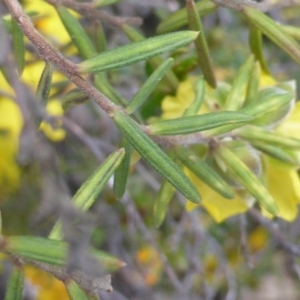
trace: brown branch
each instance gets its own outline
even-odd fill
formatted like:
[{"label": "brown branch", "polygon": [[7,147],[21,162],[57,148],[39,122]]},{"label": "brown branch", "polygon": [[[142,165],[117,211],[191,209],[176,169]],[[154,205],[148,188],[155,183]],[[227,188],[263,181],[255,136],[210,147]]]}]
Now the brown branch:
[{"label": "brown branch", "polygon": [[99,22],[99,20],[102,22],[106,22],[118,27],[122,24],[127,23],[133,25],[139,26],[142,25],[142,19],[138,17],[118,17],[110,15],[109,13],[105,11],[101,11],[96,9],[96,5],[94,2],[86,3],[79,3],[72,0],[47,0],[47,2],[55,6],[59,5],[63,5],[76,11],[87,18],[89,20],[91,20],[95,22]]}]

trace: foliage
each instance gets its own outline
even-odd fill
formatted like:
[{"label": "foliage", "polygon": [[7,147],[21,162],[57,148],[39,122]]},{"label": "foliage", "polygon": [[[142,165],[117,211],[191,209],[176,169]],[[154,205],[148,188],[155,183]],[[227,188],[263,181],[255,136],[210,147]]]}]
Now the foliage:
[{"label": "foliage", "polygon": [[[285,53],[284,60],[300,64],[299,28],[280,24],[264,12],[283,11],[279,3],[221,0],[186,1],[186,6],[171,14],[159,9],[154,10],[161,18],[156,34],[148,38],[131,25],[140,25],[140,19],[115,16],[113,10],[116,1],[77,2],[72,0],[18,1],[4,0],[6,6],[1,4],[0,85],[0,194],[3,223],[0,239],[0,250],[13,265],[4,299],[21,299],[24,280],[41,288],[35,299],[53,299],[58,293],[65,299],[99,299],[112,291],[109,274],[117,272],[115,283],[125,281],[122,293],[129,295],[131,287],[138,297],[160,293],[181,299],[238,299],[246,288],[259,285],[268,271],[279,266],[266,258],[271,251],[280,254],[271,242],[271,237],[284,249],[294,269],[298,268],[295,258],[300,255],[300,248],[281,233],[275,226],[286,221],[296,224],[300,199],[300,106],[297,100],[296,81],[275,76],[272,66],[284,62],[264,57],[264,51],[271,54],[274,44],[278,53]],[[249,47],[236,41],[220,51],[222,39],[217,38],[227,31],[216,23],[208,35],[204,16],[214,14],[220,19],[224,8],[237,25],[235,36],[249,34]],[[122,46],[114,45],[109,33],[113,25],[115,31],[126,35],[130,42]],[[118,86],[126,77],[131,91],[138,81],[137,92],[123,95]],[[251,276],[248,267],[256,267],[257,275]],[[288,67],[282,75],[291,77]],[[32,224],[39,224],[38,228],[32,230]],[[112,294],[112,299],[119,299],[117,294]],[[46,289],[44,280],[51,283]]]}]

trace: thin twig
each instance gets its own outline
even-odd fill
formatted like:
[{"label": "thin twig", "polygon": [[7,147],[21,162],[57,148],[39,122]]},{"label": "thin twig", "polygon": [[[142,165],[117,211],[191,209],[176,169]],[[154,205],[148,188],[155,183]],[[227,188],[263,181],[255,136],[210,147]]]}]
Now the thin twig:
[{"label": "thin twig", "polygon": [[278,230],[273,222],[263,217],[258,210],[257,210],[253,208],[248,211],[249,215],[269,231],[269,232],[280,247],[288,253],[293,255],[297,257],[300,257],[300,249],[299,245],[292,244],[292,243],[288,241],[282,233]]},{"label": "thin twig", "polygon": [[76,11],[82,15],[87,17],[89,21],[99,22],[99,20],[102,22],[106,22],[112,25],[119,27],[120,25],[125,23],[138,26],[142,25],[142,19],[138,17],[118,17],[110,15],[108,12],[95,9],[97,8],[94,2],[84,3],[79,3],[72,0],[47,0],[47,2],[55,6],[59,5],[63,5]]}]

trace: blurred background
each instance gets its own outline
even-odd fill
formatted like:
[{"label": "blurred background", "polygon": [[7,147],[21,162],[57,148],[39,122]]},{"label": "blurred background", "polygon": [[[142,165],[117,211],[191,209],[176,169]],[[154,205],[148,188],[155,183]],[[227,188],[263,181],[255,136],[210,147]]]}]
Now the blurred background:
[{"label": "blurred background", "polygon": [[[7,235],[32,235],[47,236],[58,216],[66,223],[66,239],[76,244],[77,249],[89,242],[94,246],[113,254],[127,263],[126,267],[112,275],[113,293],[100,293],[102,300],[174,299],[247,300],[253,299],[268,300],[300,300],[300,268],[299,259],[300,217],[291,224],[278,219],[272,221],[262,218],[256,207],[244,215],[233,217],[218,225],[202,208],[189,212],[185,211],[185,200],[178,192],[171,202],[163,225],[158,230],[154,227],[152,218],[153,202],[161,183],[161,177],[142,160],[131,166],[126,195],[118,202],[112,193],[112,180],[88,213],[84,215],[76,211],[69,205],[69,201],[81,185],[110,153],[118,148],[120,137],[118,129],[93,101],[73,107],[64,114],[62,129],[66,132],[61,139],[50,138],[39,132],[33,144],[29,142],[30,130],[22,135],[17,163],[19,178],[18,182],[2,180],[0,188],[0,207],[3,223],[3,233]],[[248,25],[241,15],[228,9],[221,8],[202,19],[218,79],[231,82],[236,71],[250,53],[248,45]],[[160,20],[185,5],[185,1],[125,0],[103,9],[110,14],[123,17],[140,17],[144,23],[137,28],[147,37],[154,36]],[[147,77],[149,71],[143,62],[132,66],[109,72],[109,82],[128,100],[134,95]],[[264,53],[273,77],[279,80],[296,79],[299,88],[300,68],[271,42],[264,39]],[[49,278],[44,280],[41,274],[30,270],[24,293],[24,299],[63,299],[61,290]],[[300,5],[283,6],[281,0],[268,13],[275,21],[300,27]],[[129,42],[123,32],[112,25],[103,23],[109,49]],[[5,256],[0,257],[0,298],[4,299],[5,285],[11,266]],[[62,75],[53,85],[51,99],[59,99],[71,88]],[[147,117],[159,117],[161,96],[153,96],[152,104],[143,107],[142,114]],[[38,60],[36,50],[28,43],[27,50],[30,54],[26,62],[27,66],[33,66]],[[64,54],[75,62],[80,61],[76,55],[68,54],[68,45],[59,48]],[[81,21],[87,29],[93,25],[84,17]],[[49,285],[48,294],[40,292],[45,283]],[[75,217],[78,221],[75,226],[69,224]],[[30,84],[25,83],[28,89],[27,94],[31,93]],[[198,74],[200,70],[194,69],[191,74]],[[50,290],[56,290],[58,294],[51,294]],[[2,4],[2,16],[6,12]],[[1,97],[4,91],[0,85]]]}]

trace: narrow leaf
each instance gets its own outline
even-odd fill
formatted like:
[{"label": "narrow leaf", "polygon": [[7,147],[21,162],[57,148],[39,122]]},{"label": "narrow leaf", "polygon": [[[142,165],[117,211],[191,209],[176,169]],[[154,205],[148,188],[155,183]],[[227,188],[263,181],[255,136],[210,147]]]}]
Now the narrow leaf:
[{"label": "narrow leaf", "polygon": [[289,35],[295,39],[298,40],[300,40],[300,27],[294,26],[292,26],[280,24],[281,28]]},{"label": "narrow leaf", "polygon": [[64,110],[66,110],[75,105],[78,105],[87,102],[89,99],[86,95],[77,88],[75,88],[67,93],[63,98],[61,103]]},{"label": "narrow leaf", "polygon": [[204,32],[201,19],[197,10],[196,4],[195,4],[194,0],[187,0],[186,3],[187,12],[189,27],[190,30],[198,31],[200,32],[198,36],[194,42],[196,50],[198,57],[199,64],[202,70],[204,76],[209,85],[214,88],[217,86],[216,79],[214,74],[212,62]]},{"label": "narrow leaf", "polygon": [[[291,103],[293,96],[292,94],[281,89],[276,87],[268,88],[259,92],[257,102],[242,109],[239,112],[250,116],[254,118],[250,123],[257,125],[271,125],[274,121],[279,119],[286,115],[286,114],[289,109],[289,103]],[[204,133],[204,137],[210,137],[215,136],[229,132],[237,128],[242,127],[238,124],[236,125],[228,125],[212,129]]]},{"label": "narrow leaf", "polygon": [[198,36],[199,32],[185,31],[153,37],[142,41],[129,44],[124,46],[118,47],[112,50],[101,53],[100,54],[77,65],[78,67],[78,71],[83,73],[94,72],[100,72],[125,66],[144,60],[145,60],[165,52],[170,51],[188,44],[194,40]]},{"label": "narrow leaf", "polygon": [[274,215],[278,215],[278,209],[276,204],[271,196],[268,192],[266,188],[262,185],[260,181],[242,161],[237,157],[236,157],[234,153],[225,146],[219,145],[215,151],[215,155],[224,163],[235,176],[236,178],[261,205],[269,212]]},{"label": "narrow leaf", "polygon": [[[187,15],[186,8],[179,10],[161,22],[158,27],[157,30],[158,33],[161,34],[173,31],[178,29],[182,27],[183,26],[188,24],[188,20]],[[204,0],[196,3],[196,7],[198,12],[200,16],[204,16],[214,11],[218,6],[214,3],[212,1],[208,1]]]},{"label": "narrow leaf", "polygon": [[[132,27],[124,23],[121,27],[124,32],[127,36],[132,42],[137,42],[145,40],[145,37]],[[170,86],[170,91],[168,92],[176,91],[177,88],[179,83],[178,79],[172,70],[168,70],[163,80],[161,81],[166,82],[166,86]],[[163,59],[161,57],[157,56],[153,57],[148,60],[149,65],[155,70],[157,68],[163,63]]]},{"label": "narrow leaf", "polygon": [[112,87],[110,83],[109,83],[105,74],[103,73],[99,73],[95,75],[95,85],[97,89],[98,89],[113,102],[116,104],[121,106],[124,107],[128,104],[128,101],[121,95],[117,92],[115,88]]},{"label": "narrow leaf", "polygon": [[151,74],[151,75],[139,90],[134,96],[131,101],[128,105],[126,109],[127,113],[131,114],[144,103],[156,87],[159,82],[167,71],[169,70],[172,65],[174,61],[174,59],[173,58],[169,58],[155,71]]},{"label": "narrow leaf", "polygon": [[183,115],[185,117],[196,115],[197,115],[204,101],[205,97],[205,81],[203,77],[200,77],[199,81],[198,79],[195,85],[195,98],[190,107],[186,109]]},{"label": "narrow leaf", "polygon": [[252,54],[244,63],[240,68],[237,73],[235,77],[230,91],[227,97],[225,102],[225,106],[227,110],[237,110],[242,107],[244,100],[245,96],[245,92],[247,87],[251,71],[253,67],[254,63],[254,58]]},{"label": "narrow leaf", "polygon": [[97,22],[95,25],[96,29],[95,27],[94,39],[95,38],[94,40],[97,51],[98,53],[103,52],[107,50],[107,42],[103,26],[102,26],[101,22]]},{"label": "narrow leaf", "polygon": [[122,161],[125,155],[125,151],[123,147],[109,156],[100,166],[95,172],[80,188],[73,198],[72,202],[73,201],[75,205],[85,211],[92,205],[112,175],[118,167]]},{"label": "narrow leaf", "polygon": [[119,146],[125,149],[125,154],[124,158],[118,168],[116,169],[114,177],[114,183],[113,187],[114,193],[117,199],[121,199],[123,196],[126,190],[126,185],[130,166],[131,152],[131,146],[129,142],[124,138],[122,138],[121,145]]},{"label": "narrow leaf", "polygon": [[245,139],[252,141],[250,142],[255,141],[262,142],[274,145],[275,146],[284,147],[297,150],[300,150],[300,139],[291,138],[276,132],[271,132],[262,128],[255,126],[254,126],[249,125],[241,129],[237,130],[238,135]]},{"label": "narrow leaf", "polygon": [[300,65],[300,47],[298,43],[273,20],[263,13],[249,6],[244,6],[241,11],[251,23],[259,29],[264,34],[278,46],[284,51]]},{"label": "narrow leaf", "polygon": [[246,96],[245,101],[243,106],[245,107],[256,103],[258,100],[258,94],[260,82],[260,79],[261,71],[259,62],[256,61],[251,71],[250,76],[247,87]]},{"label": "narrow leaf", "polygon": [[182,147],[177,147],[176,152],[177,156],[181,162],[206,184],[218,193],[224,197],[230,199],[234,197],[234,193],[230,186],[204,161],[198,157],[191,151]]},{"label": "narrow leaf", "polygon": [[[110,178],[118,167],[125,156],[125,151],[123,147],[110,155],[91,176],[88,180],[83,183],[80,188],[74,196],[72,200],[75,206],[79,208],[84,211],[87,211],[96,200],[102,190]],[[62,235],[61,224],[59,220],[55,225],[50,234],[49,233],[49,238],[54,239],[61,239]]]},{"label": "narrow leaf", "polygon": [[142,157],[159,173],[183,194],[186,198],[195,203],[200,203],[200,196],[196,188],[189,179],[183,172],[177,164],[175,164],[173,160],[161,150],[162,149],[148,137],[130,117],[119,111],[115,111],[113,118],[117,125],[120,130],[131,144]]},{"label": "narrow leaf", "polygon": [[41,101],[42,103],[46,105],[47,104],[50,92],[52,81],[53,70],[51,65],[48,63],[46,63],[40,78],[37,89],[36,93],[37,99]]},{"label": "narrow leaf", "polygon": [[22,31],[17,23],[13,18],[12,21],[12,33],[13,49],[15,60],[20,74],[22,74],[24,68],[25,62],[25,51],[24,36]]},{"label": "narrow leaf", "polygon": [[291,164],[295,166],[300,166],[300,162],[298,156],[299,155],[295,155],[295,151],[292,151],[280,148],[280,147],[272,145],[259,141],[251,141],[251,144],[256,148],[262,152],[284,163]]},{"label": "narrow leaf", "polygon": [[255,119],[250,123],[263,126],[264,125],[269,125],[277,122],[287,115],[291,108],[293,102],[292,101],[295,96],[291,93],[286,91],[280,88],[274,87],[261,90],[258,94],[258,102],[244,108],[239,111],[242,113],[248,114]]},{"label": "narrow leaf", "polygon": [[100,7],[107,6],[113,4],[115,4],[121,1],[122,0],[94,0],[93,3],[95,7]]},{"label": "narrow leaf", "polygon": [[168,181],[164,180],[156,197],[154,201],[153,211],[154,219],[154,223],[156,227],[159,227],[162,223],[164,221],[168,205],[175,192],[175,188]]},{"label": "narrow leaf", "polygon": [[66,286],[70,300],[88,300],[87,296],[86,295],[76,282],[72,280],[71,280],[67,282],[66,281]]},{"label": "narrow leaf", "polygon": [[256,60],[259,61],[261,67],[264,72],[268,74],[270,73],[266,62],[263,54],[262,43],[262,36],[261,32],[258,28],[253,25],[250,26],[249,40],[250,48],[255,57]]},{"label": "narrow leaf", "polygon": [[[32,236],[13,236],[9,237],[6,237],[4,242],[5,250],[10,254],[17,255],[18,257],[22,257],[26,259],[38,261],[54,265],[65,266],[67,261],[68,249],[69,248],[68,244],[62,241],[55,240],[44,238]],[[100,250],[90,249],[90,254],[99,264],[102,269],[106,271],[112,271],[123,267],[125,263],[109,254]]]},{"label": "narrow leaf", "polygon": [[86,59],[90,58],[97,54],[94,46],[89,37],[79,22],[64,6],[60,5],[59,5],[57,6],[56,7],[57,11],[62,22],[70,36],[73,42],[77,48],[80,55],[85,59]]},{"label": "narrow leaf", "polygon": [[22,300],[23,298],[24,275],[24,269],[16,266],[14,266],[11,273],[7,286],[4,300]]},{"label": "narrow leaf", "polygon": [[244,123],[251,121],[253,118],[245,114],[234,112],[223,111],[221,112],[217,112],[185,117],[161,121],[148,126],[149,133],[153,135],[170,135],[187,134],[194,133],[206,130],[217,127],[231,124]]}]

